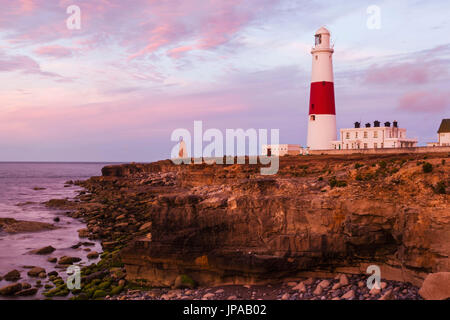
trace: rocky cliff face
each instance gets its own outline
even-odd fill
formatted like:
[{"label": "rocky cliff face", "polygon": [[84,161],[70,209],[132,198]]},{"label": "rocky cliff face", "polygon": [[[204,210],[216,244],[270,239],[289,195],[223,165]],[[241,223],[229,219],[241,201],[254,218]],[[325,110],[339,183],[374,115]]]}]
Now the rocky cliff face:
[{"label": "rocky cliff face", "polygon": [[129,280],[145,279],[153,286],[171,286],[179,274],[187,274],[199,284],[265,283],[309,273],[365,273],[367,265],[380,265],[383,278],[410,282],[419,286],[428,273],[450,270],[450,220],[449,199],[450,175],[448,154],[406,155],[327,156],[289,157],[281,158],[279,174],[272,176],[260,176],[259,165],[173,165],[171,161],[104,167],[102,177],[92,178],[82,184],[88,191],[83,200],[91,205],[88,214],[88,228],[92,237],[103,238],[105,247],[127,244],[120,254]]}]

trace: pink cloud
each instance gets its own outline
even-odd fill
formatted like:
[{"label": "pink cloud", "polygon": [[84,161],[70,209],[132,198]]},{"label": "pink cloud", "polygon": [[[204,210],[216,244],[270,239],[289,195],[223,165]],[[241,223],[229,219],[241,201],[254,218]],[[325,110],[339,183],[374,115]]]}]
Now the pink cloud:
[{"label": "pink cloud", "polygon": [[72,49],[57,45],[53,45],[49,46],[45,46],[37,48],[34,52],[39,55],[53,57],[58,58],[69,57],[73,55],[73,53]]},{"label": "pink cloud", "polygon": [[425,84],[433,81],[438,80],[447,74],[446,68],[444,66],[442,61],[437,60],[435,61],[420,61],[400,63],[392,63],[380,65],[372,65],[367,71],[365,75],[365,83],[382,84],[390,84],[394,83],[401,84]]},{"label": "pink cloud", "polygon": [[22,72],[28,74],[37,74],[43,76],[50,77],[54,77],[62,79],[63,77],[55,73],[43,71],[40,66],[38,62],[31,58],[27,56],[21,55],[7,55],[0,52],[0,72],[12,72],[17,71]]},{"label": "pink cloud", "polygon": [[450,104],[450,94],[446,92],[438,92],[418,91],[416,92],[411,92],[404,95],[400,98],[398,105],[398,109],[407,111],[418,112],[426,112],[435,113],[444,111]]}]

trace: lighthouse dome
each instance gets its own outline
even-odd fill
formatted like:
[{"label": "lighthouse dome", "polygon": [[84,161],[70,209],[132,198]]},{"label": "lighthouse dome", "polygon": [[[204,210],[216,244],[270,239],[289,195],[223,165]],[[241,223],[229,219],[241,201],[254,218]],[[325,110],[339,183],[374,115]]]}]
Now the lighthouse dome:
[{"label": "lighthouse dome", "polygon": [[326,34],[330,35],[330,33],[328,29],[322,26],[322,27],[317,30],[315,34],[317,35],[322,34]]}]

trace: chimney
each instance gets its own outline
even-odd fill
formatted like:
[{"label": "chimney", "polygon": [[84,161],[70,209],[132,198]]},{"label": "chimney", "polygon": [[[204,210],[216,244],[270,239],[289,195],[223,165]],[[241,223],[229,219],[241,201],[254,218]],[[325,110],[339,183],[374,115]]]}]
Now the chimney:
[{"label": "chimney", "polygon": [[355,122],[354,124],[354,128],[360,128],[361,125],[360,122]]},{"label": "chimney", "polygon": [[370,128],[371,126],[371,124],[370,123],[366,123],[365,127],[366,125],[366,128]]},{"label": "chimney", "polygon": [[393,127],[397,128],[398,126],[398,122],[396,121],[393,122]]},{"label": "chimney", "polygon": [[374,120],[374,127],[380,127],[380,122],[376,120],[375,122]]},{"label": "chimney", "polygon": [[385,127],[390,127],[391,123],[389,122],[385,122],[384,126],[385,124]]}]

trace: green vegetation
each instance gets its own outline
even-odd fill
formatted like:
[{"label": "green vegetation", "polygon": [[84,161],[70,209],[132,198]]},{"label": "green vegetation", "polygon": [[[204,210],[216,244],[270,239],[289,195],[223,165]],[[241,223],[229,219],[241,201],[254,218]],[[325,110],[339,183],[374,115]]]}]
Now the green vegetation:
[{"label": "green vegetation", "polygon": [[423,162],[422,169],[424,173],[431,173],[433,170],[433,165],[427,162],[425,162],[424,164]]},{"label": "green vegetation", "polygon": [[359,163],[356,163],[355,165],[355,169],[358,169],[364,167],[364,165]]},{"label": "green vegetation", "polygon": [[337,188],[341,187],[345,187],[347,186],[347,182],[346,181],[338,180],[335,178],[337,177],[333,177],[329,179],[329,184],[331,188],[333,188],[337,187]]}]

